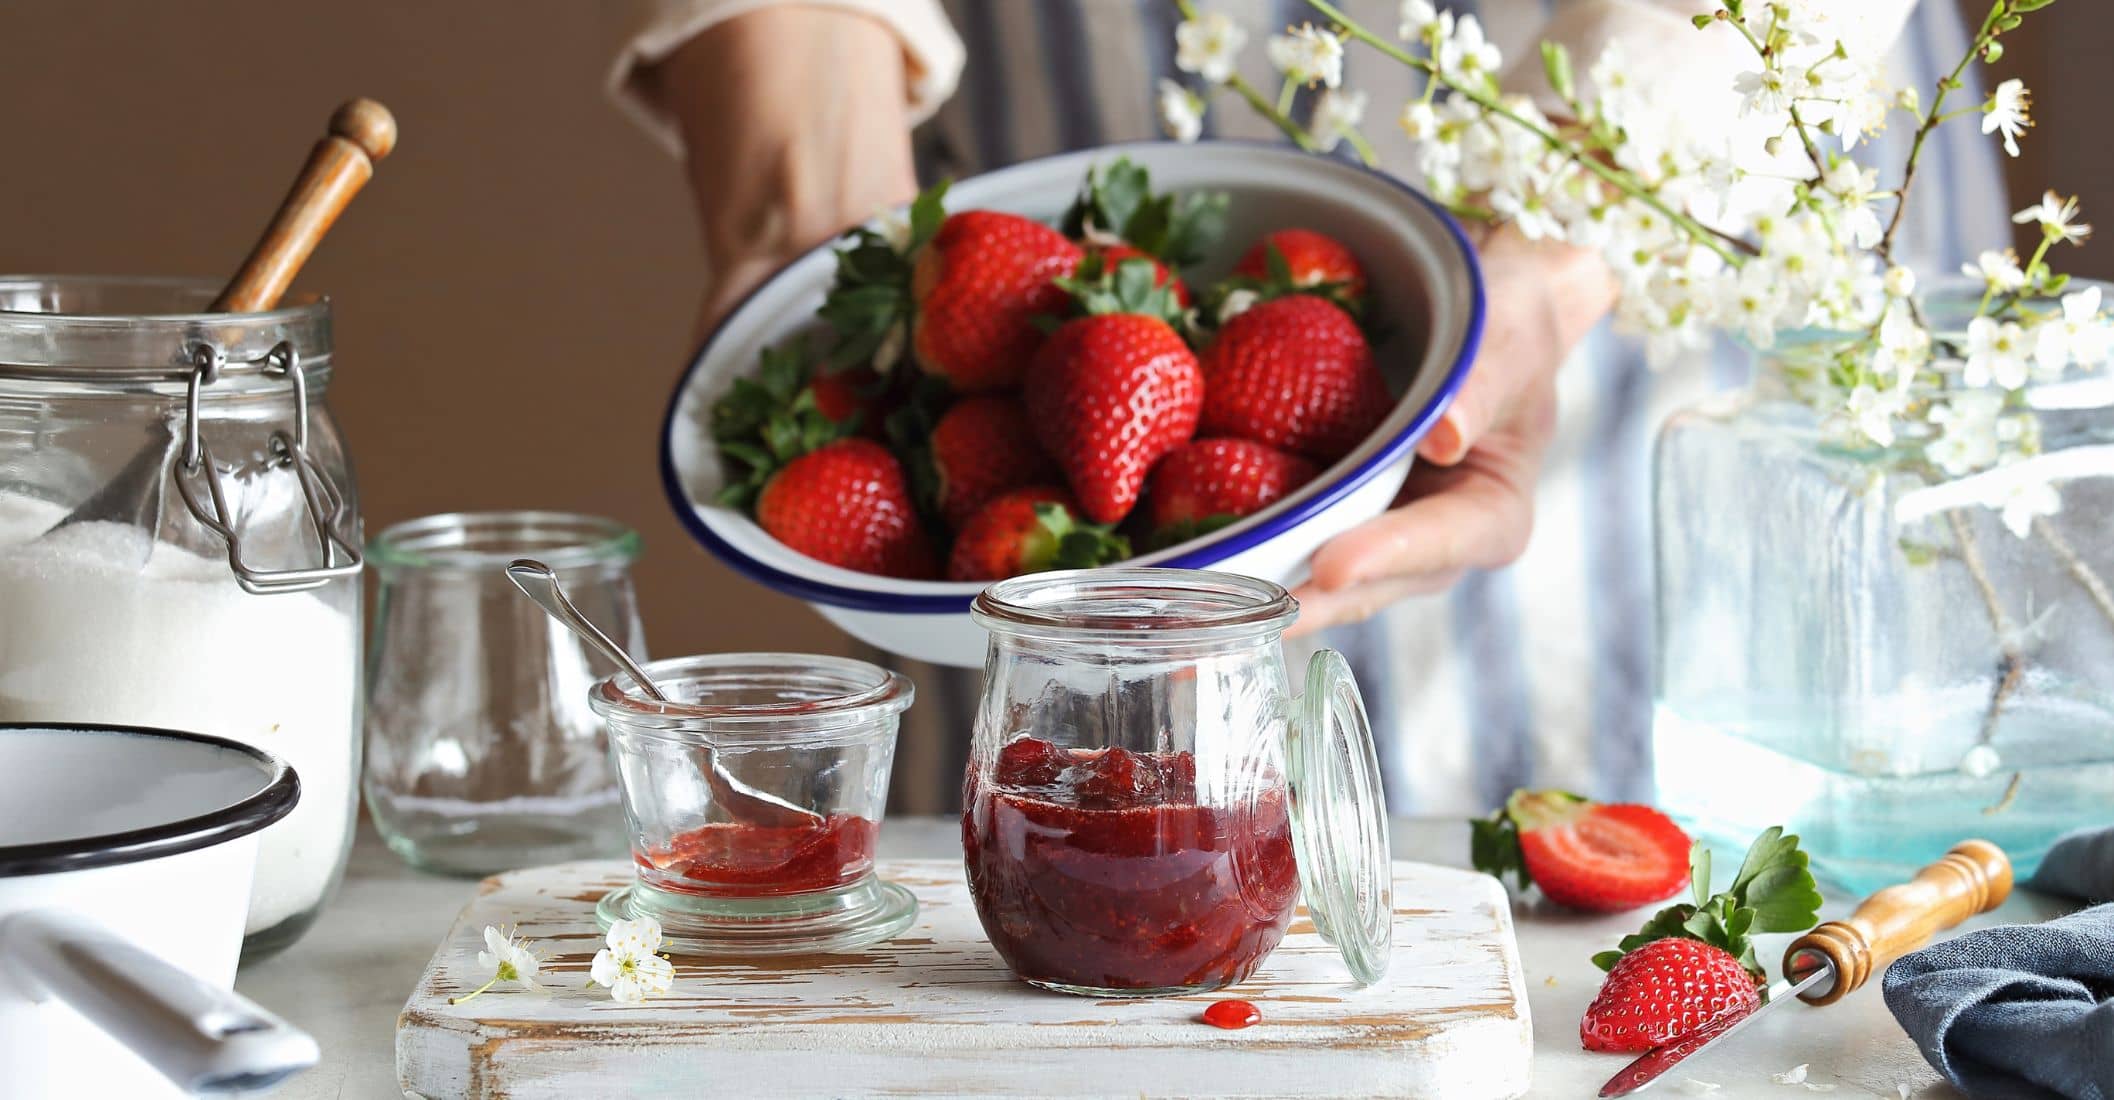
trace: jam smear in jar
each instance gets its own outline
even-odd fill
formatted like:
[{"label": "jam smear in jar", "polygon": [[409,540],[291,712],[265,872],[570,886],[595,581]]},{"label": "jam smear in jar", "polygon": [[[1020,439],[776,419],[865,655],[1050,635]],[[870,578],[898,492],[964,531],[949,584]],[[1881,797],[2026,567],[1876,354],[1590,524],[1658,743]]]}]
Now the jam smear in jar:
[{"label": "jam smear in jar", "polygon": [[815,892],[850,884],[866,873],[873,861],[879,824],[860,816],[839,813],[807,825],[767,826],[744,823],[713,823],[676,835],[666,847],[635,855],[635,861],[654,885],[673,891],[721,897],[763,897]]},{"label": "jam smear in jar", "polygon": [[1284,790],[1273,782],[1236,807],[1199,804],[1193,754],[1068,749],[1025,735],[1006,744],[988,781],[972,777],[965,801],[963,832],[969,886],[988,937],[1015,974],[1029,982],[1100,991],[1174,992],[1214,989],[1245,980],[1283,937],[1293,911],[1298,882]]}]

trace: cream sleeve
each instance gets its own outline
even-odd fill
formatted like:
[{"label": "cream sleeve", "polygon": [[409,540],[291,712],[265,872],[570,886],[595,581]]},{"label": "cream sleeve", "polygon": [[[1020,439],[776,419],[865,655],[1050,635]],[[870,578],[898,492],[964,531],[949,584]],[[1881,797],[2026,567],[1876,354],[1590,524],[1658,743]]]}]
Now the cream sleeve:
[{"label": "cream sleeve", "polygon": [[[693,37],[722,22],[784,0],[649,0],[641,4],[636,31],[619,52],[608,78],[608,88],[614,100],[660,144],[680,157],[683,151],[677,126],[651,94],[644,73]],[[914,124],[930,116],[955,91],[965,59],[965,50],[937,0],[798,0],[805,5],[839,9],[869,17],[888,27],[902,44],[906,65],[905,98]]]}]

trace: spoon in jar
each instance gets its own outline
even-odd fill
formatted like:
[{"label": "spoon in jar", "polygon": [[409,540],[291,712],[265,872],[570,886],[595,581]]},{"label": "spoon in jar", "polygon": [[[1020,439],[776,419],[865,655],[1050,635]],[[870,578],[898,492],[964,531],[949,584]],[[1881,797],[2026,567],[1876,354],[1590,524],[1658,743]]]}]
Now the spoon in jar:
[{"label": "spoon in jar", "polygon": [[[564,593],[554,572],[547,564],[533,559],[516,559],[505,568],[509,579],[544,611],[622,669],[648,698],[671,706],[675,702],[652,681],[632,657],[579,611]],[[767,826],[814,827],[823,823],[820,815],[766,792],[755,790],[724,770],[715,751],[703,747],[707,764],[704,772],[713,800],[742,822]]]}]

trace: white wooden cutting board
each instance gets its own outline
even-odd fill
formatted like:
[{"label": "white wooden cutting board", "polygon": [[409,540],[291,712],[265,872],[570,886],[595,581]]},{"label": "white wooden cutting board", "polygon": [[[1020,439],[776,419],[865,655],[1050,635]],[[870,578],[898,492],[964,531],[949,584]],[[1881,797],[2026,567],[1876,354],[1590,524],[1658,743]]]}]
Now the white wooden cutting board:
[{"label": "white wooden cutting board", "polygon": [[[1402,1096],[1462,1099],[1517,1096],[1529,1085],[1531,1029],[1509,909],[1496,880],[1464,871],[1410,863],[1395,864],[1395,945],[1389,980],[1358,990],[1302,911],[1285,940],[1252,981],[1226,993],[1258,1004],[1264,1022],[1243,1031],[1223,1031],[1197,1021],[1213,997],[1100,1001],[1039,991],[1013,980],[984,938],[957,861],[884,861],[880,874],[913,890],[921,906],[917,922],[899,939],[854,953],[736,961],[677,956],[672,993],[638,1005],[619,1005],[586,979],[601,938],[591,909],[599,896],[631,879],[622,862],[578,863],[513,872],[487,880],[440,946],[399,1017],[395,1055],[404,1091],[419,1097],[801,1096]],[[541,949],[550,996],[495,991],[458,1007],[446,1002],[486,980],[475,963],[485,925],[515,925]]]}]

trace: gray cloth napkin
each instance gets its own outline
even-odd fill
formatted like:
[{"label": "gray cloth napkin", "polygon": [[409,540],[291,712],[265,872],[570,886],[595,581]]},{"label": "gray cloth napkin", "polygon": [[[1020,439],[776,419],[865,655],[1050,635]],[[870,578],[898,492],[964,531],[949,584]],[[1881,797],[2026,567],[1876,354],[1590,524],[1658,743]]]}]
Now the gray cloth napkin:
[{"label": "gray cloth napkin", "polygon": [[[1970,1096],[2024,1100],[2059,1097],[2075,1100],[2114,1100],[2114,904],[2106,904],[2039,925],[2002,926],[1975,931],[1902,957],[1885,972],[1882,988],[1887,1005],[1933,1067]],[[2028,886],[2038,891],[2089,900],[2114,897],[2114,828],[2076,832],[2057,842]]]}]

